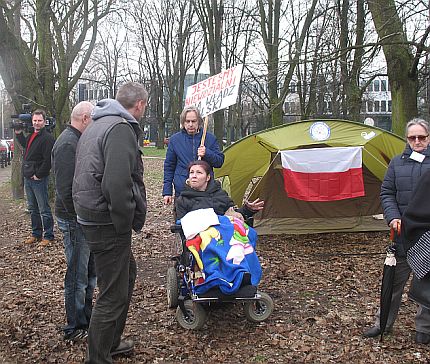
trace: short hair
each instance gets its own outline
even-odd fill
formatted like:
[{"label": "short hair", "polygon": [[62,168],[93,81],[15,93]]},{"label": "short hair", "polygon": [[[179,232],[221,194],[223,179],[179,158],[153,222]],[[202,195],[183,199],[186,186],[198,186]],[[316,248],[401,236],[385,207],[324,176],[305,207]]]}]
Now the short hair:
[{"label": "short hair", "polygon": [[34,112],[33,110],[32,117],[35,115],[42,115],[43,118],[46,122],[46,114],[44,110],[40,109],[36,109]]},{"label": "short hair", "polygon": [[131,109],[135,105],[137,101],[144,100],[146,103],[148,99],[148,93],[143,85],[139,83],[133,82],[128,82],[123,85],[119,88],[116,96],[116,100],[126,109]]},{"label": "short hair", "polygon": [[188,106],[184,108],[180,115],[180,125],[183,126],[185,122],[186,118],[186,114],[189,112],[195,112],[197,116],[199,122],[199,126],[202,126],[203,124],[203,119],[199,110],[196,106]]},{"label": "short hair", "polygon": [[211,168],[208,162],[207,162],[203,160],[197,160],[189,163],[188,168],[188,174],[193,166],[200,166],[205,170],[206,174],[210,175],[211,173]]},{"label": "short hair", "polygon": [[424,128],[425,129],[427,134],[429,134],[429,123],[423,119],[419,118],[413,118],[406,124],[405,135],[408,136],[408,131],[411,126],[418,125]]},{"label": "short hair", "polygon": [[92,113],[94,106],[91,102],[85,101],[81,101],[74,107],[71,113],[71,119],[78,119],[88,112],[89,116]]}]

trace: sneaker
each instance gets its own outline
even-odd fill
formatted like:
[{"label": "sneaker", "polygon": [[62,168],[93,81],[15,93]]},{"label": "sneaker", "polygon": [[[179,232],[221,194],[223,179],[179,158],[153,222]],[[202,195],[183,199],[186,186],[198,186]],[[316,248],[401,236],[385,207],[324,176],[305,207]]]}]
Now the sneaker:
[{"label": "sneaker", "polygon": [[63,339],[63,340],[68,341],[74,341],[85,340],[88,336],[88,331],[85,329],[77,329],[77,330],[70,332],[72,333],[64,334]]},{"label": "sneaker", "polygon": [[51,242],[52,244],[54,240],[42,239],[39,244],[39,247],[45,247],[51,244]]},{"label": "sneaker", "polygon": [[42,240],[41,239],[40,237],[36,237],[32,236],[28,238],[23,242],[26,244],[33,244],[38,242]]},{"label": "sneaker", "polygon": [[133,351],[134,347],[134,343],[133,340],[121,340],[120,344],[114,349],[111,350],[111,356],[113,356],[123,354],[127,354]]}]

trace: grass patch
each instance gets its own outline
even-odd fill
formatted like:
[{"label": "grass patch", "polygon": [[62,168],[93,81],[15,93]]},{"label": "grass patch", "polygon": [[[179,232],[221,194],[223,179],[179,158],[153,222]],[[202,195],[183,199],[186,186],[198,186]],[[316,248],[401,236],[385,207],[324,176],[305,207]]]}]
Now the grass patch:
[{"label": "grass patch", "polygon": [[162,149],[157,149],[156,147],[150,146],[146,146],[142,148],[143,154],[146,157],[154,157],[165,158],[166,152],[166,148]]}]

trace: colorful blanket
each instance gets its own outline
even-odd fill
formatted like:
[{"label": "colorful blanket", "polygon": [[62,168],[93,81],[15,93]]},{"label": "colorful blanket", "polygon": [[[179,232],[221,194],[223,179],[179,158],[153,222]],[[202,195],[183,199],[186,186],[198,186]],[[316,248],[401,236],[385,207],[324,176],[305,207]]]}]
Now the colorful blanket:
[{"label": "colorful blanket", "polygon": [[257,285],[261,279],[262,271],[255,249],[257,240],[257,235],[255,230],[242,222],[241,220],[231,217],[218,215],[219,225],[212,226],[198,234],[195,238],[188,240],[186,244],[188,248],[192,253],[203,276],[195,287],[196,294],[202,294],[214,287],[218,287],[225,294],[233,294],[239,290],[245,273],[251,273],[251,285]]}]

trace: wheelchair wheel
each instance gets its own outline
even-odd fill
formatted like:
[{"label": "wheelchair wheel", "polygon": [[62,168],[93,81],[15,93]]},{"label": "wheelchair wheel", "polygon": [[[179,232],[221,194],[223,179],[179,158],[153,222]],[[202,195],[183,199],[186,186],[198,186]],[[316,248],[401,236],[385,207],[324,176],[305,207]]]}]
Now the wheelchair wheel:
[{"label": "wheelchair wheel", "polygon": [[202,328],[206,320],[207,313],[202,305],[198,303],[195,303],[191,300],[186,300],[184,303],[186,312],[187,312],[189,317],[185,318],[180,307],[177,307],[176,314],[176,318],[181,327],[192,330],[198,330]]},{"label": "wheelchair wheel", "polygon": [[244,306],[244,312],[247,319],[252,322],[260,322],[266,320],[270,315],[273,311],[274,305],[272,298],[267,294],[262,292],[258,292],[261,296],[260,300],[246,302]]},{"label": "wheelchair wheel", "polygon": [[171,308],[176,308],[178,305],[179,290],[178,283],[178,278],[176,269],[173,267],[169,267],[167,271],[167,285],[166,287],[167,291],[167,295],[168,307]]}]

